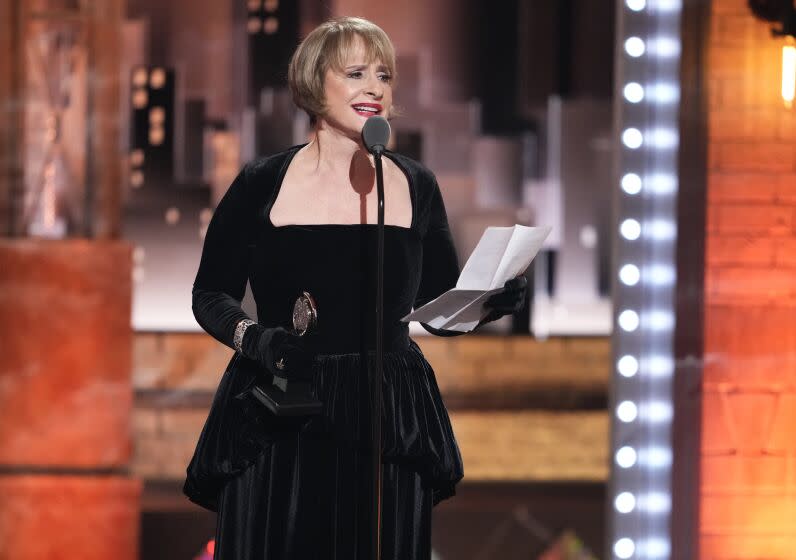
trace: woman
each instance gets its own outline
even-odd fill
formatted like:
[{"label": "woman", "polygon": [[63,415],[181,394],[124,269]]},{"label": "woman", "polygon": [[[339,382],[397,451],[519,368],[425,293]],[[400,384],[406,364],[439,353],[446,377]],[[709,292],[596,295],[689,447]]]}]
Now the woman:
[{"label": "woman", "polygon": [[[383,30],[361,18],[338,18],[324,23],[308,35],[291,58],[288,81],[296,104],[309,113],[314,129],[313,141],[247,164],[221,199],[208,228],[193,291],[193,310],[198,323],[215,338],[237,351],[222,379],[188,471],[184,492],[195,502],[218,513],[216,557],[222,559],[369,559],[371,460],[368,372],[372,370],[375,324],[376,197],[374,164],[360,141],[362,126],[371,115],[391,116],[395,59],[393,47]],[[411,159],[388,151],[384,160],[385,198],[385,238],[383,426],[382,559],[430,559],[431,510],[438,502],[453,495],[464,473],[459,450],[432,370],[399,318],[456,285],[459,270],[440,191],[432,173]],[[253,404],[248,393],[254,383],[269,383],[273,375],[310,380],[324,411],[315,417],[290,420],[275,417]],[[306,291],[312,295],[318,308],[318,327],[312,335],[300,337],[290,332],[292,306],[297,296]],[[524,299],[525,283],[519,279],[491,303],[485,322],[519,309]],[[257,304],[257,323],[239,307],[248,278]],[[428,328],[435,335],[459,334]]]}]

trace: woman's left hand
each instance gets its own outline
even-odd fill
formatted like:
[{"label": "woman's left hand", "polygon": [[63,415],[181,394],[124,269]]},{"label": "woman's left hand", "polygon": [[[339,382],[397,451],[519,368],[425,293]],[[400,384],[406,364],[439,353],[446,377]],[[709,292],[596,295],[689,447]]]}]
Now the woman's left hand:
[{"label": "woman's left hand", "polygon": [[525,276],[519,276],[510,280],[505,283],[502,291],[492,295],[484,304],[484,308],[488,310],[488,314],[480,321],[479,325],[494,321],[506,315],[512,314],[521,310],[525,304],[527,295],[527,280]]}]

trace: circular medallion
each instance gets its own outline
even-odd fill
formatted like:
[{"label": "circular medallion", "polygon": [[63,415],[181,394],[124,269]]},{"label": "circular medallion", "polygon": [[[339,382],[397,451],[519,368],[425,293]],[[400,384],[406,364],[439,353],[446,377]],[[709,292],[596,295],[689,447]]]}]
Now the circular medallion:
[{"label": "circular medallion", "polygon": [[317,309],[313,298],[308,292],[304,292],[297,299],[294,305],[292,316],[293,320],[293,325],[297,335],[302,336],[317,326]]}]

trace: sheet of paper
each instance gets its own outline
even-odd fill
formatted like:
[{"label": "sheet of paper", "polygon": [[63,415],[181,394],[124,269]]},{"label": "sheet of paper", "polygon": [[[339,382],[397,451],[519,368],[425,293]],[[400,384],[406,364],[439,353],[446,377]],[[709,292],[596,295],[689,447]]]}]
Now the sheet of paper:
[{"label": "sheet of paper", "polygon": [[490,284],[487,289],[494,289],[502,287],[508,281],[525,271],[530,263],[541,248],[546,238],[552,230],[551,226],[535,227],[518,226],[509,229],[513,230],[504,252]]},{"label": "sheet of paper", "polygon": [[482,290],[490,289],[493,278],[500,265],[502,258],[511,239],[514,227],[489,227],[483,234],[462,270],[456,285],[457,289]]},{"label": "sheet of paper", "polygon": [[446,322],[479,298],[485,293],[483,290],[462,290],[455,288],[442,294],[442,295],[404,317],[402,321],[418,321],[434,326],[433,322]]},{"label": "sheet of paper", "polygon": [[551,230],[550,226],[532,227],[517,225],[512,227],[490,227],[485,231],[475,249],[462,270],[456,287],[402,318],[403,321],[417,321],[425,323],[434,328],[467,332],[473,329],[487,312],[483,305],[489,296],[500,291],[507,280],[516,277],[524,271],[538,252]]}]

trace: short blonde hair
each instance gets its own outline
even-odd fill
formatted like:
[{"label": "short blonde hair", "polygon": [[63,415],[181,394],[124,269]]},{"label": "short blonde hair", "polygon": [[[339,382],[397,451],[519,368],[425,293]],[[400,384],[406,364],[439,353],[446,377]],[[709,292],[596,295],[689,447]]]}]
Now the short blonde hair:
[{"label": "short blonde hair", "polygon": [[346,61],[345,54],[353,45],[357,37],[362,38],[367,56],[367,62],[379,61],[385,65],[394,82],[396,78],[395,53],[393,45],[386,33],[375,24],[363,18],[355,17],[337,17],[324,22],[307,35],[291,57],[288,72],[288,84],[295,104],[309,114],[313,124],[325,111],[325,101],[324,82],[326,73],[329,69],[342,70]]}]

